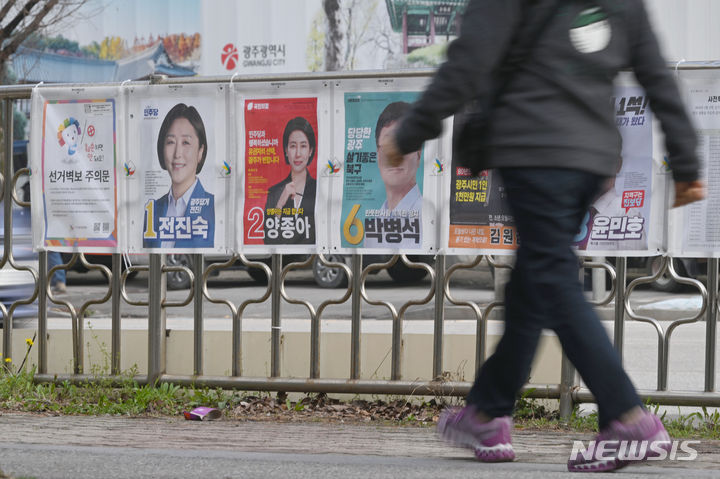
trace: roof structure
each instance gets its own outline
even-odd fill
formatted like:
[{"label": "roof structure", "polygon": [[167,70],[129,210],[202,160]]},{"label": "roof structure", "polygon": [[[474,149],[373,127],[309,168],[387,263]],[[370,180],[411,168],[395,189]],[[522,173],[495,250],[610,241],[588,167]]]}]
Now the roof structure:
[{"label": "roof structure", "polygon": [[[438,35],[457,35],[458,24],[457,19],[465,10],[469,0],[386,0],[387,7],[392,27],[395,32],[402,32],[408,35],[431,35],[431,28],[434,23],[434,33]],[[406,15],[407,32],[403,32],[403,19]]]},{"label": "roof structure", "polygon": [[12,59],[12,67],[20,83],[86,83],[115,82],[127,80],[139,80],[148,78],[151,74],[164,74],[172,77],[185,76],[192,76],[196,74],[193,70],[175,65],[168,56],[160,40],[155,45],[142,51],[118,61],[94,60],[43,52],[38,50],[22,47],[17,50]]}]

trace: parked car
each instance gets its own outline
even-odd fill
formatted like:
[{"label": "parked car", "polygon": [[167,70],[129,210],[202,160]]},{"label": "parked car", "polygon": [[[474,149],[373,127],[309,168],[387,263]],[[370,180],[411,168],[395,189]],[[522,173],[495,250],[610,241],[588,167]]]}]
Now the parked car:
[{"label": "parked car", "polygon": [[[21,207],[13,204],[12,213],[13,220],[12,241],[13,257],[16,265],[31,267],[38,271],[38,261],[37,254],[33,252],[30,215],[30,209]],[[8,310],[13,303],[19,300],[27,299],[32,296],[35,286],[35,280],[32,274],[28,271],[16,269],[8,261],[0,271],[0,300]],[[31,304],[18,306],[13,313],[13,318],[30,317],[37,317],[37,301]],[[5,235],[4,220],[4,205],[0,201],[0,255],[4,254],[4,239]],[[4,317],[0,316],[0,321],[4,325]]]},{"label": "parked car", "polygon": [[[348,278],[340,268],[334,268],[326,266],[316,258],[312,265],[314,279],[317,285],[324,288],[331,288],[346,287],[348,283]],[[399,260],[387,270],[389,274],[396,282],[407,283],[420,281],[428,274],[425,269],[410,268]],[[167,289],[185,289],[190,287],[190,276],[183,272],[170,272],[167,276]],[[268,281],[264,271],[258,268],[249,268],[237,260],[232,269],[245,269],[254,280],[263,284]],[[167,256],[167,264],[192,267],[192,256],[185,254],[175,254]],[[387,262],[392,256],[388,255],[363,255],[363,268],[370,264]],[[227,262],[230,257],[223,255],[205,255],[204,260],[206,265],[214,263]],[[408,259],[413,262],[422,262],[432,265],[434,261],[433,256],[425,255],[409,255]],[[301,262],[307,259],[307,255],[283,255],[283,266],[293,262]],[[333,262],[343,262],[349,265],[351,256],[347,255],[327,255],[326,260]],[[249,256],[248,259],[263,262],[270,267],[271,261],[271,256]],[[380,271],[373,271],[374,275]]]},{"label": "parked car", "polygon": [[[706,275],[706,259],[684,258],[673,258],[673,265],[677,274],[682,277],[688,277],[698,279],[699,276]],[[662,257],[657,256],[646,258],[628,258],[628,267],[637,267],[642,270],[642,274],[648,276],[656,274],[662,262]],[[679,292],[684,290],[686,286],[675,281],[671,276],[667,269],[662,276],[650,285],[655,290],[666,292]]]}]

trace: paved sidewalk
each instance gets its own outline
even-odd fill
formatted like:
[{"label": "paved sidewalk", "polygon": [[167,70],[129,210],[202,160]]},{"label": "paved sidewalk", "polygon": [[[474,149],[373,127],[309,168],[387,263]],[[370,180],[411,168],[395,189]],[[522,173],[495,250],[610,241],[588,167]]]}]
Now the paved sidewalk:
[{"label": "paved sidewalk", "polygon": [[[0,417],[0,469],[15,476],[44,477],[92,477],[94,475],[65,474],[50,464],[43,465],[43,460],[57,455],[80,459],[83,454],[98,454],[109,459],[109,451],[118,451],[125,455],[123,460],[130,468],[133,456],[131,452],[140,450],[156,455],[171,451],[171,455],[179,456],[200,467],[199,457],[210,461],[207,467],[219,467],[219,462],[213,466],[213,458],[246,463],[261,460],[263,471],[273,464],[266,477],[280,476],[279,462],[343,462],[344,467],[357,457],[359,472],[375,463],[379,467],[391,467],[397,458],[410,459],[410,463],[426,464],[425,468],[414,473],[405,466],[406,477],[426,477],[422,472],[430,472],[426,467],[439,467],[442,477],[452,477],[445,468],[461,467],[479,473],[474,477],[552,477],[563,473],[574,440],[591,440],[592,434],[515,430],[513,438],[517,456],[516,463],[503,465],[485,465],[473,462],[471,452],[450,447],[436,437],[434,429],[364,424],[251,422],[224,420],[207,422],[187,421],[181,418],[137,418],[115,417],[49,416],[5,412]],[[623,469],[624,477],[720,477],[720,441],[703,441],[692,446],[699,452],[695,461],[669,461],[641,464]],[[121,470],[115,477],[165,477],[151,470],[148,476],[138,472],[125,476]],[[21,451],[36,459],[27,464],[21,459]],[[185,477],[199,477],[200,470],[186,471]],[[366,477],[381,476],[367,473]],[[342,474],[356,477],[352,472]],[[298,473],[295,477],[307,477]]]}]

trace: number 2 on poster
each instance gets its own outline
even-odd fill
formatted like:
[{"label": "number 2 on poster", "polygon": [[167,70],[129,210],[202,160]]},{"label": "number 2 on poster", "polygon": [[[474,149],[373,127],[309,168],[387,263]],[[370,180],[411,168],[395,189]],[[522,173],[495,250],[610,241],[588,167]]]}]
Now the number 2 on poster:
[{"label": "number 2 on poster", "polygon": [[248,212],[248,216],[247,218],[250,223],[248,230],[248,239],[264,239],[265,235],[263,228],[263,224],[264,218],[263,209],[259,207],[254,207]]}]

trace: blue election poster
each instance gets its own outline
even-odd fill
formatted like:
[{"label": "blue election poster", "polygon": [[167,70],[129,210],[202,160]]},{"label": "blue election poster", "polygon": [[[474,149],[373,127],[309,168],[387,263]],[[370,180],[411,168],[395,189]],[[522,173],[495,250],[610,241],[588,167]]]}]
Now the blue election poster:
[{"label": "blue election poster", "polygon": [[398,123],[418,94],[414,92],[363,92],[359,93],[346,93],[344,97],[345,111],[344,161],[345,165],[342,206],[342,246],[347,248],[420,249],[422,245],[423,169],[424,153],[422,149],[405,155],[401,164],[395,167],[389,165],[379,145],[382,139],[393,132]]}]

